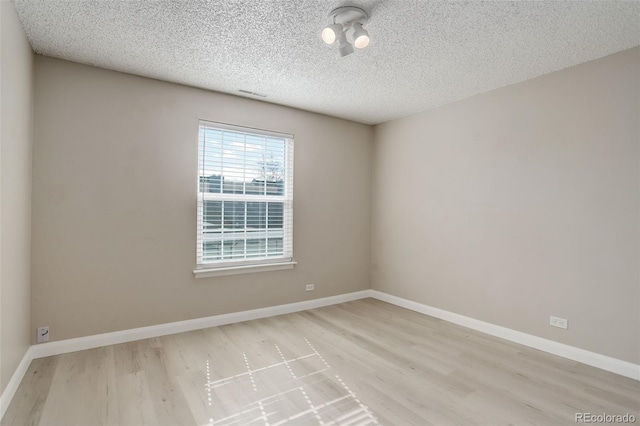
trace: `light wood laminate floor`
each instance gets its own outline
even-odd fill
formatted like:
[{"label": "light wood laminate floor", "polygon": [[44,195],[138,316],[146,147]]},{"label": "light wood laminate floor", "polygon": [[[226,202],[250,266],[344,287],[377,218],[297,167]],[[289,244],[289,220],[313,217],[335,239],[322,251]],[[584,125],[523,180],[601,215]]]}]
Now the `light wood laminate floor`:
[{"label": "light wood laminate floor", "polygon": [[515,344],[379,301],[366,299],[308,311],[33,360],[3,420],[1,425],[262,425],[299,424],[350,425],[381,424],[449,425],[470,424],[486,425],[575,424],[575,413],[633,414],[640,423],[640,382]]}]

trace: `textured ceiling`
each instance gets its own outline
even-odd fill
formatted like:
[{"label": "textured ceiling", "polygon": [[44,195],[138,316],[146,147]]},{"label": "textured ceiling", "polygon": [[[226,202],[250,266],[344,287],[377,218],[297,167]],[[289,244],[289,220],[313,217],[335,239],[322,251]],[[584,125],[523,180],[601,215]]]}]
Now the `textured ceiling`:
[{"label": "textured ceiling", "polygon": [[[316,0],[108,1],[12,0],[36,53],[143,76],[244,96],[239,89],[268,95],[263,100],[370,124],[380,123],[640,45],[640,1],[478,1],[366,0],[341,2]],[[362,7],[370,13],[370,22],[365,27],[372,37],[370,46],[344,58],[339,57],[336,46],[325,45],[320,37],[328,11],[345,4]]]}]

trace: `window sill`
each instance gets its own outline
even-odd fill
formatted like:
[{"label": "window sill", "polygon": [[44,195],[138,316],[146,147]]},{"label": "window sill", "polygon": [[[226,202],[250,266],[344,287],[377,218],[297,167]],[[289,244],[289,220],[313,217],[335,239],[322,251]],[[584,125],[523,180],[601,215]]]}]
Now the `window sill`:
[{"label": "window sill", "polygon": [[195,269],[193,272],[196,278],[202,278],[223,276],[241,274],[272,271],[279,270],[292,269],[298,263],[294,261],[287,261],[287,262],[263,264],[248,265],[212,268]]}]

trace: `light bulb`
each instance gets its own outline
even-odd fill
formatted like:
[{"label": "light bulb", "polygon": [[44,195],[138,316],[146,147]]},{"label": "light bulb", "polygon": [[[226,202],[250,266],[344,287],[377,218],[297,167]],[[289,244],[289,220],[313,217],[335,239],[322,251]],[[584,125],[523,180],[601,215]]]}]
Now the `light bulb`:
[{"label": "light bulb", "polygon": [[331,24],[324,28],[321,35],[323,40],[326,44],[333,44],[338,37],[339,34],[342,33],[342,25],[338,24]]},{"label": "light bulb", "polygon": [[353,25],[354,29],[353,35],[355,47],[360,49],[368,46],[370,39],[367,31],[363,29],[361,23],[356,23]]}]

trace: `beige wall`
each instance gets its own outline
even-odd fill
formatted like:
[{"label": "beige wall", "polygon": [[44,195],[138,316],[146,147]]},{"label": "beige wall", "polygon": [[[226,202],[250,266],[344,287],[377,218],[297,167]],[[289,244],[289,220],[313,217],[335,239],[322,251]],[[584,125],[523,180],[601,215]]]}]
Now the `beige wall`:
[{"label": "beige wall", "polygon": [[30,326],[30,262],[31,172],[33,84],[32,71],[33,55],[12,4],[7,1],[0,1],[0,95],[1,99],[0,120],[0,176],[1,182],[0,213],[0,392],[3,391],[29,346]]},{"label": "beige wall", "polygon": [[[370,282],[370,190],[373,129],[368,126],[262,102],[224,95],[39,56],[35,59],[36,90],[33,199],[32,325],[50,325],[52,341],[281,304],[367,289]],[[197,159],[198,122],[198,118],[295,134],[294,255],[298,265],[292,270],[200,279],[193,278],[195,260]],[[315,292],[305,292],[304,285],[315,283]]]},{"label": "beige wall", "polygon": [[[373,288],[446,310],[635,363],[640,362],[639,165],[640,125],[640,48],[624,52],[375,127],[372,264]],[[570,319],[567,331],[548,326],[549,315]]]}]

